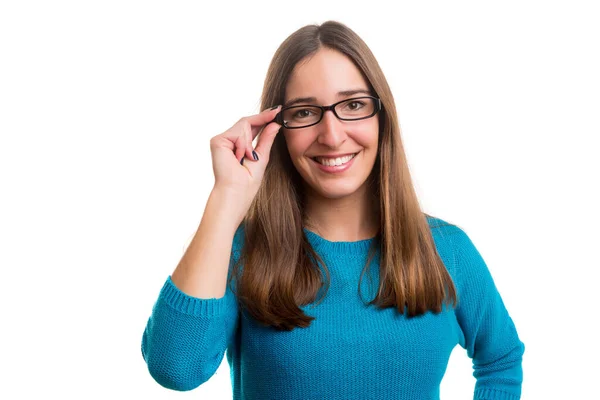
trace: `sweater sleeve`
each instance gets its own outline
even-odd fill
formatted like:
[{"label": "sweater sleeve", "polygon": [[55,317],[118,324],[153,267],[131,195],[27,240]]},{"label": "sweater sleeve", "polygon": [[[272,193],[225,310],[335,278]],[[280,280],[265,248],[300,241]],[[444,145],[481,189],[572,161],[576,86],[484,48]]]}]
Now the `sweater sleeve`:
[{"label": "sweater sleeve", "polygon": [[458,227],[456,233],[451,235],[454,246],[458,284],[458,304],[456,310],[457,319],[464,335],[464,341],[461,345],[473,362],[473,375],[476,379],[474,394],[474,400],[520,400],[523,374],[522,369],[522,358],[525,347],[519,338],[514,324],[498,291],[487,265],[467,234]]},{"label": "sweater sleeve", "polygon": [[[232,342],[239,321],[237,300],[228,283],[224,297],[203,299],[190,296],[178,289],[172,281],[170,274],[161,289],[142,336],[141,351],[150,373],[154,380],[166,388],[181,391],[193,390],[213,376],[222,361],[226,350]],[[235,243],[241,240],[238,229],[232,250],[229,267],[228,278],[231,274],[232,268],[239,255],[236,249],[240,246]]]}]

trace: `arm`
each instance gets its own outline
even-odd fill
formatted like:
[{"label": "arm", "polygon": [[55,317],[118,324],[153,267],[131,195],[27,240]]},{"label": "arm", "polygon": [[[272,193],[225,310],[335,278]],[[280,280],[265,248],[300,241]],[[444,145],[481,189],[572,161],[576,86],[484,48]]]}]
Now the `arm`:
[{"label": "arm", "polygon": [[505,306],[484,260],[466,233],[459,228],[450,236],[453,242],[456,262],[456,272],[459,288],[459,296],[456,315],[464,335],[464,341],[461,345],[473,361],[473,375],[476,379],[474,400],[486,399],[511,400],[520,400],[523,375],[522,368],[522,356],[524,352],[524,344],[520,341],[514,324]]},{"label": "arm", "polygon": [[243,242],[243,228],[239,227],[233,204],[221,192],[213,191],[210,196],[201,222],[197,232],[173,274],[168,277],[161,290],[143,334],[141,349],[151,375],[158,383],[167,388],[181,391],[194,389],[212,377],[222,361],[226,349],[233,339],[238,321],[238,309],[237,300],[227,283],[232,267],[239,257],[239,250]]}]

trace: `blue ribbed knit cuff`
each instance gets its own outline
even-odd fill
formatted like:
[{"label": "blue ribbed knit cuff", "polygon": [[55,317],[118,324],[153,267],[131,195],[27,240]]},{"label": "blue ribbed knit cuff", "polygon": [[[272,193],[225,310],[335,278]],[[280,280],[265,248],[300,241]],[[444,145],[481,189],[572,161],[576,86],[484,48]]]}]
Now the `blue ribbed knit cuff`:
[{"label": "blue ribbed knit cuff", "polygon": [[160,292],[158,302],[164,302],[172,308],[182,313],[197,316],[211,317],[223,314],[231,306],[231,302],[236,300],[226,291],[225,296],[221,298],[212,298],[204,299],[198,298],[188,295],[179,289],[172,281],[171,276],[168,277]]},{"label": "blue ribbed knit cuff", "polygon": [[474,391],[474,400],[520,400],[521,396],[520,395],[516,395],[502,391],[491,389],[485,388],[481,388]]}]

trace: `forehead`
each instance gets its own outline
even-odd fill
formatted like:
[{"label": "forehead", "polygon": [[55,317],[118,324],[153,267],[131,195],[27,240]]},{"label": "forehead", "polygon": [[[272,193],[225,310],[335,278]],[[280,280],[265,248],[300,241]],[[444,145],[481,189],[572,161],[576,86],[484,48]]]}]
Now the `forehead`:
[{"label": "forehead", "polygon": [[326,48],[322,48],[313,55],[298,63],[295,67],[286,86],[286,92],[285,101],[297,97],[313,97],[322,102],[331,102],[335,100],[338,92],[360,89],[368,90],[368,84],[361,72],[355,65],[350,58],[335,50]]}]

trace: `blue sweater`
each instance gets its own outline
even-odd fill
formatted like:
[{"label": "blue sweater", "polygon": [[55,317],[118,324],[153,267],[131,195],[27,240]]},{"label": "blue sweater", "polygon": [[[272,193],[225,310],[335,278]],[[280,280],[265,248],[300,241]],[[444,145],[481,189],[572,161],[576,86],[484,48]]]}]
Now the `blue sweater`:
[{"label": "blue sweater", "polygon": [[[316,317],[309,327],[284,332],[261,326],[244,311],[239,312],[234,293],[228,288],[224,297],[205,299],[192,297],[179,290],[168,277],[158,296],[142,338],[142,353],[152,377],[164,387],[181,391],[194,389],[212,377],[226,354],[230,368],[233,400],[382,399],[419,400],[439,399],[440,385],[453,349],[458,343],[472,359],[476,382],[473,399],[515,400],[520,398],[524,347],[484,261],[480,254],[464,231],[439,219],[427,218],[437,249],[457,288],[459,299],[458,307],[445,306],[441,314],[430,313],[411,319],[399,314],[393,307],[383,310],[365,305],[357,293],[359,280],[373,238],[354,242],[331,242],[308,230],[304,230],[312,246],[323,258],[330,272],[331,284],[325,298],[319,305],[300,306],[307,314]],[[365,303],[374,298],[378,284],[379,250],[363,277],[361,287]],[[234,238],[230,271],[243,243],[243,228],[239,228]]]}]

